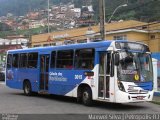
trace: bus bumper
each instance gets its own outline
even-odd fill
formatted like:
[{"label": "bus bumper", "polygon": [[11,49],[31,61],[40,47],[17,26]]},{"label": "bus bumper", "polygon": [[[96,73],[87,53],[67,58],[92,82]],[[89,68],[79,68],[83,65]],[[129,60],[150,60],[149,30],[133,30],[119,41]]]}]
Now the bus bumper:
[{"label": "bus bumper", "polygon": [[148,91],[148,93],[144,94],[137,94],[139,93],[135,94],[130,94],[125,92],[119,91],[117,91],[116,97],[116,101],[115,99],[116,103],[126,103],[135,102],[139,102],[152,101],[153,97],[154,91]]}]

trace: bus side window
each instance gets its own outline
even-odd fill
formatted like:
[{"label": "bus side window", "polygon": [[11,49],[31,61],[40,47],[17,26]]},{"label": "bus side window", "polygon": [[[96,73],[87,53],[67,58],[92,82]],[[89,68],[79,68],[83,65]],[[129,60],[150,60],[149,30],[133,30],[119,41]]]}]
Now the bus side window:
[{"label": "bus side window", "polygon": [[18,68],[19,58],[19,54],[13,54],[12,63],[12,67],[17,68]]},{"label": "bus side window", "polygon": [[75,57],[75,67],[79,69],[93,69],[94,65],[94,61],[95,53],[94,49],[79,49],[81,50],[76,50]]},{"label": "bus side window", "polygon": [[55,68],[55,64],[56,56],[56,52],[54,51],[52,51],[51,56],[51,68]]},{"label": "bus side window", "polygon": [[10,54],[8,54],[7,59],[7,68],[11,68],[12,66],[12,55]]},{"label": "bus side window", "polygon": [[73,55],[74,51],[72,50],[61,50],[63,51],[58,51],[57,54],[56,68],[61,68],[72,69],[73,61]]},{"label": "bus side window", "polygon": [[27,53],[23,53],[21,54],[20,55],[20,63],[19,67],[22,68],[27,68],[27,59],[28,57]]},{"label": "bus side window", "polygon": [[28,68],[37,68],[38,57],[38,53],[29,53],[28,56]]}]

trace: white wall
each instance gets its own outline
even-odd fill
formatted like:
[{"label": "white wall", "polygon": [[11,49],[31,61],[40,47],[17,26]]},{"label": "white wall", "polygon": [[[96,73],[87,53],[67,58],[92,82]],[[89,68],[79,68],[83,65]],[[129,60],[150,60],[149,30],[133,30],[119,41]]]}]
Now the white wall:
[{"label": "white wall", "polygon": [[154,91],[157,91],[158,90],[157,79],[157,61],[159,60],[152,58],[153,68],[154,81],[153,79],[154,83],[154,86],[153,87]]}]

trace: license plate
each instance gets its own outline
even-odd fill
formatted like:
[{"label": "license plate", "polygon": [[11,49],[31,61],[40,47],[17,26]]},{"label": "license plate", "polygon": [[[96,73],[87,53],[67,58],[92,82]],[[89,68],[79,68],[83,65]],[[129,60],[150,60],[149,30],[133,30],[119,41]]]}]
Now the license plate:
[{"label": "license plate", "polygon": [[137,100],[143,100],[144,98],[144,96],[137,96]]}]

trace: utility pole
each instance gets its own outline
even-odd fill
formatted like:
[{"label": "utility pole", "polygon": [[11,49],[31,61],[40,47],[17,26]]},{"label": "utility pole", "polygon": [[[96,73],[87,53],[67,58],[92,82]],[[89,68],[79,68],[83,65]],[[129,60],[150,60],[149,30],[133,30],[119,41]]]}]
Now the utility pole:
[{"label": "utility pole", "polygon": [[49,0],[48,1],[48,34],[50,31],[50,26],[49,21],[50,23],[49,18],[50,20],[50,16],[49,13],[50,15],[49,10],[49,4],[50,6]]},{"label": "utility pole", "polygon": [[100,21],[100,29],[101,39],[104,40],[105,40],[105,0],[99,0],[99,13],[100,17],[99,15]]}]

